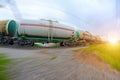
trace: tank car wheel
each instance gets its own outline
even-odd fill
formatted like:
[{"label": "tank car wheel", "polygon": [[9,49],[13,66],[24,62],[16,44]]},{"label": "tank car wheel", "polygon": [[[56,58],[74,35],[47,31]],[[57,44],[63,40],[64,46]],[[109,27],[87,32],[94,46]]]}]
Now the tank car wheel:
[{"label": "tank car wheel", "polygon": [[5,44],[7,44],[9,42],[5,39],[3,39],[2,43]]},{"label": "tank car wheel", "polygon": [[1,45],[2,41],[0,38],[0,43]]},{"label": "tank car wheel", "polygon": [[23,40],[19,40],[18,45],[23,46],[25,45],[25,42]]},{"label": "tank car wheel", "polygon": [[8,44],[13,45],[14,43],[14,41],[12,40],[8,42],[10,43]]},{"label": "tank car wheel", "polygon": [[61,41],[60,46],[64,46],[64,43],[62,42]]},{"label": "tank car wheel", "polygon": [[32,41],[31,40],[30,46],[34,46],[34,42]]}]

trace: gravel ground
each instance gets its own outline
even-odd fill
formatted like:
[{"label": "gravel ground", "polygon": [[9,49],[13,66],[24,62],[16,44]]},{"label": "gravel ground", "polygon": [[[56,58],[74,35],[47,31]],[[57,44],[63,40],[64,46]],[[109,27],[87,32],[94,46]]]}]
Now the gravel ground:
[{"label": "gravel ground", "polygon": [[74,59],[72,50],[77,49],[75,48],[38,48],[29,48],[21,47],[23,48],[16,47],[18,48],[12,47],[0,47],[0,52],[3,53],[8,54],[10,57],[15,58],[15,62],[13,66],[13,63],[10,68],[11,72],[9,76],[10,76],[11,80],[120,80],[120,75],[119,73],[113,74],[115,73],[104,72],[106,71],[97,68],[91,65],[85,63],[81,61]]}]

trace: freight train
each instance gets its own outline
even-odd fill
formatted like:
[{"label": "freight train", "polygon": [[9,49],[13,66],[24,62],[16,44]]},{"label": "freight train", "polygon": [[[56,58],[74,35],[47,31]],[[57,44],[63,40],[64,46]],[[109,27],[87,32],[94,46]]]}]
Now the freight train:
[{"label": "freight train", "polygon": [[40,20],[22,20],[18,22],[14,20],[8,20],[0,21],[0,44],[8,44],[12,45],[18,43],[16,44],[23,45],[29,45],[33,46],[35,42],[46,43],[60,43],[61,46],[70,46],[81,45],[85,45],[87,43],[92,43],[99,42],[101,40],[99,36],[94,36],[90,33],[86,31],[76,30],[75,29],[73,26],[69,26],[61,23],[57,21],[55,21],[42,19]]}]

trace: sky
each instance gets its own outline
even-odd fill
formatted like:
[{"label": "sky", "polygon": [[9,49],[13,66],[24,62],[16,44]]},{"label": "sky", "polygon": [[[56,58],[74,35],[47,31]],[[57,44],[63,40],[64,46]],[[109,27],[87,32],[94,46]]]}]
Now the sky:
[{"label": "sky", "polygon": [[[5,5],[7,6],[0,8],[0,20],[9,19],[15,19],[15,16],[19,17],[23,19],[33,19],[37,20],[42,19],[50,19],[56,21],[58,21],[69,24],[73,26],[77,29],[88,31],[92,33],[93,34],[99,35],[106,38],[110,36],[118,37],[120,33],[120,0],[14,0],[15,1],[14,4],[15,6],[12,5],[12,9],[11,10],[11,6],[5,2],[7,0],[0,0],[0,4]],[[14,10],[14,14],[13,12]]]}]

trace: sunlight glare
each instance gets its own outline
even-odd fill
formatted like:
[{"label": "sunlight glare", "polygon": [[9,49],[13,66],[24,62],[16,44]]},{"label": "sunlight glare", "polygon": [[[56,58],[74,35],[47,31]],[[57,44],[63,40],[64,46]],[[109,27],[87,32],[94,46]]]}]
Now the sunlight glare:
[{"label": "sunlight glare", "polygon": [[110,43],[115,44],[119,41],[118,40],[117,38],[110,38],[109,41]]}]

